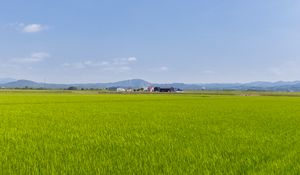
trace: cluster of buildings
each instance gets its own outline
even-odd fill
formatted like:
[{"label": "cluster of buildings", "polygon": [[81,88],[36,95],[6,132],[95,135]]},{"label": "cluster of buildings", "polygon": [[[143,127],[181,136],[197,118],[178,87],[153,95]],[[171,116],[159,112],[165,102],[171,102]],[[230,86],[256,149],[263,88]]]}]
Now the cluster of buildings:
[{"label": "cluster of buildings", "polygon": [[147,88],[147,92],[176,92],[177,89],[173,88],[174,87],[167,88],[163,87],[165,88],[161,87],[156,87],[150,86]]},{"label": "cluster of buildings", "polygon": [[114,90],[118,92],[182,92],[182,90],[177,88],[171,87],[158,87],[150,86],[148,87],[135,89],[131,88],[124,88],[119,87],[117,88],[111,89],[109,90]]}]

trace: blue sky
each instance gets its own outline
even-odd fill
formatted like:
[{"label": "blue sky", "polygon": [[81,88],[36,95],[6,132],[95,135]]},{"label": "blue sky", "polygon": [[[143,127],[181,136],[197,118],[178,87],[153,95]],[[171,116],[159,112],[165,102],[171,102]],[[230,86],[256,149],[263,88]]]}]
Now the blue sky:
[{"label": "blue sky", "polygon": [[33,0],[1,0],[0,5],[0,78],[8,77],[60,83],[105,82],[136,78],[140,78],[153,82],[181,82],[192,83],[225,82],[274,81],[282,80],[287,81],[300,80],[300,0],[254,0],[250,1],[236,0],[190,0],[186,1],[178,0],[129,0],[125,1],[117,0],[53,0],[49,1]]}]

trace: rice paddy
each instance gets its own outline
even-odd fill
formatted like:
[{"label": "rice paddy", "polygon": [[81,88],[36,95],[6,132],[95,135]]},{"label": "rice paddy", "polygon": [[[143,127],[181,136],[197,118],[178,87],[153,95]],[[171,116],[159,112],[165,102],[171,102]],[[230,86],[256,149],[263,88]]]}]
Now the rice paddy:
[{"label": "rice paddy", "polygon": [[35,92],[1,92],[0,97],[0,174],[298,174],[300,170],[300,109],[300,97],[274,96],[249,96],[227,95],[193,94],[90,94]]}]

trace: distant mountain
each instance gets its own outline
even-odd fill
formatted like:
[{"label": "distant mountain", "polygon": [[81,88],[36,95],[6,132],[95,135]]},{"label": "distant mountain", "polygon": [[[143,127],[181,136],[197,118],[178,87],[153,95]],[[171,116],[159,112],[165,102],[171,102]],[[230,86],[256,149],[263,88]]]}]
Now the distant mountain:
[{"label": "distant mountain", "polygon": [[1,84],[12,82],[17,80],[16,79],[10,78],[0,78],[0,84]]},{"label": "distant mountain", "polygon": [[73,86],[83,88],[105,88],[114,87],[131,88],[141,88],[150,86],[152,83],[146,81],[141,79],[133,79],[131,80],[127,80],[115,82],[107,83],[100,83],[78,84],[70,84]]},{"label": "distant mountain", "polygon": [[116,82],[114,83],[110,83],[109,86],[125,87],[137,88],[146,87],[151,85],[152,84],[144,80],[140,79],[131,79],[133,80],[128,80]]},{"label": "distant mountain", "polygon": [[18,81],[9,82],[1,85],[2,87],[11,88],[16,88],[20,87],[21,88],[26,87],[37,88],[41,87],[40,83],[37,83],[33,81],[25,80],[16,80]]},{"label": "distant mountain", "polygon": [[127,80],[109,83],[97,83],[77,84],[65,84],[45,83],[41,83],[28,80],[19,80],[11,82],[4,83],[0,83],[1,88],[27,88],[25,87],[32,88],[42,88],[59,89],[63,89],[72,86],[80,88],[105,88],[114,87],[133,88],[139,88],[146,87],[151,85],[152,84],[148,82],[140,79],[134,79],[130,80]]},{"label": "distant mountain", "polygon": [[197,84],[173,83],[166,84],[156,83],[151,83],[141,79],[136,79],[107,83],[97,83],[75,84],[63,84],[45,83],[41,83],[27,80],[23,80],[11,81],[14,79],[0,79],[0,88],[36,88],[59,89],[64,89],[73,86],[79,88],[107,88],[112,87],[135,88],[141,88],[151,86],[168,87],[172,87],[181,89],[186,90],[240,90],[244,91],[246,90],[269,91],[300,91],[300,81],[288,82],[281,81],[275,82],[262,82],[240,83],[219,83]]},{"label": "distant mountain", "polygon": [[300,81],[286,82],[282,81],[274,82],[265,82],[260,81],[256,82],[246,83],[245,85],[249,86],[258,87],[267,87],[282,86],[291,85],[295,85],[299,83],[300,83]]},{"label": "distant mountain", "polygon": [[111,87],[115,87],[132,88],[140,88],[150,86],[152,83],[146,81],[141,79],[134,79],[130,80],[127,80],[121,81],[110,83],[99,83],[95,84],[97,88],[98,87],[102,87],[106,88]]}]

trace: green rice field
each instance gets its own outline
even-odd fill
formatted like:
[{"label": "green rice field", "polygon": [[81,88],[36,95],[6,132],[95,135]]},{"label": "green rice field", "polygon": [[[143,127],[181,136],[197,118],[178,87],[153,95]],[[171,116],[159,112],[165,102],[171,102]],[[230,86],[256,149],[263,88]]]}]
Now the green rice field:
[{"label": "green rice field", "polygon": [[0,174],[300,174],[300,97],[294,96],[269,96],[253,95],[247,96],[222,94],[218,95],[194,93],[188,94],[101,94],[93,93],[89,94],[54,92],[0,92]]}]

